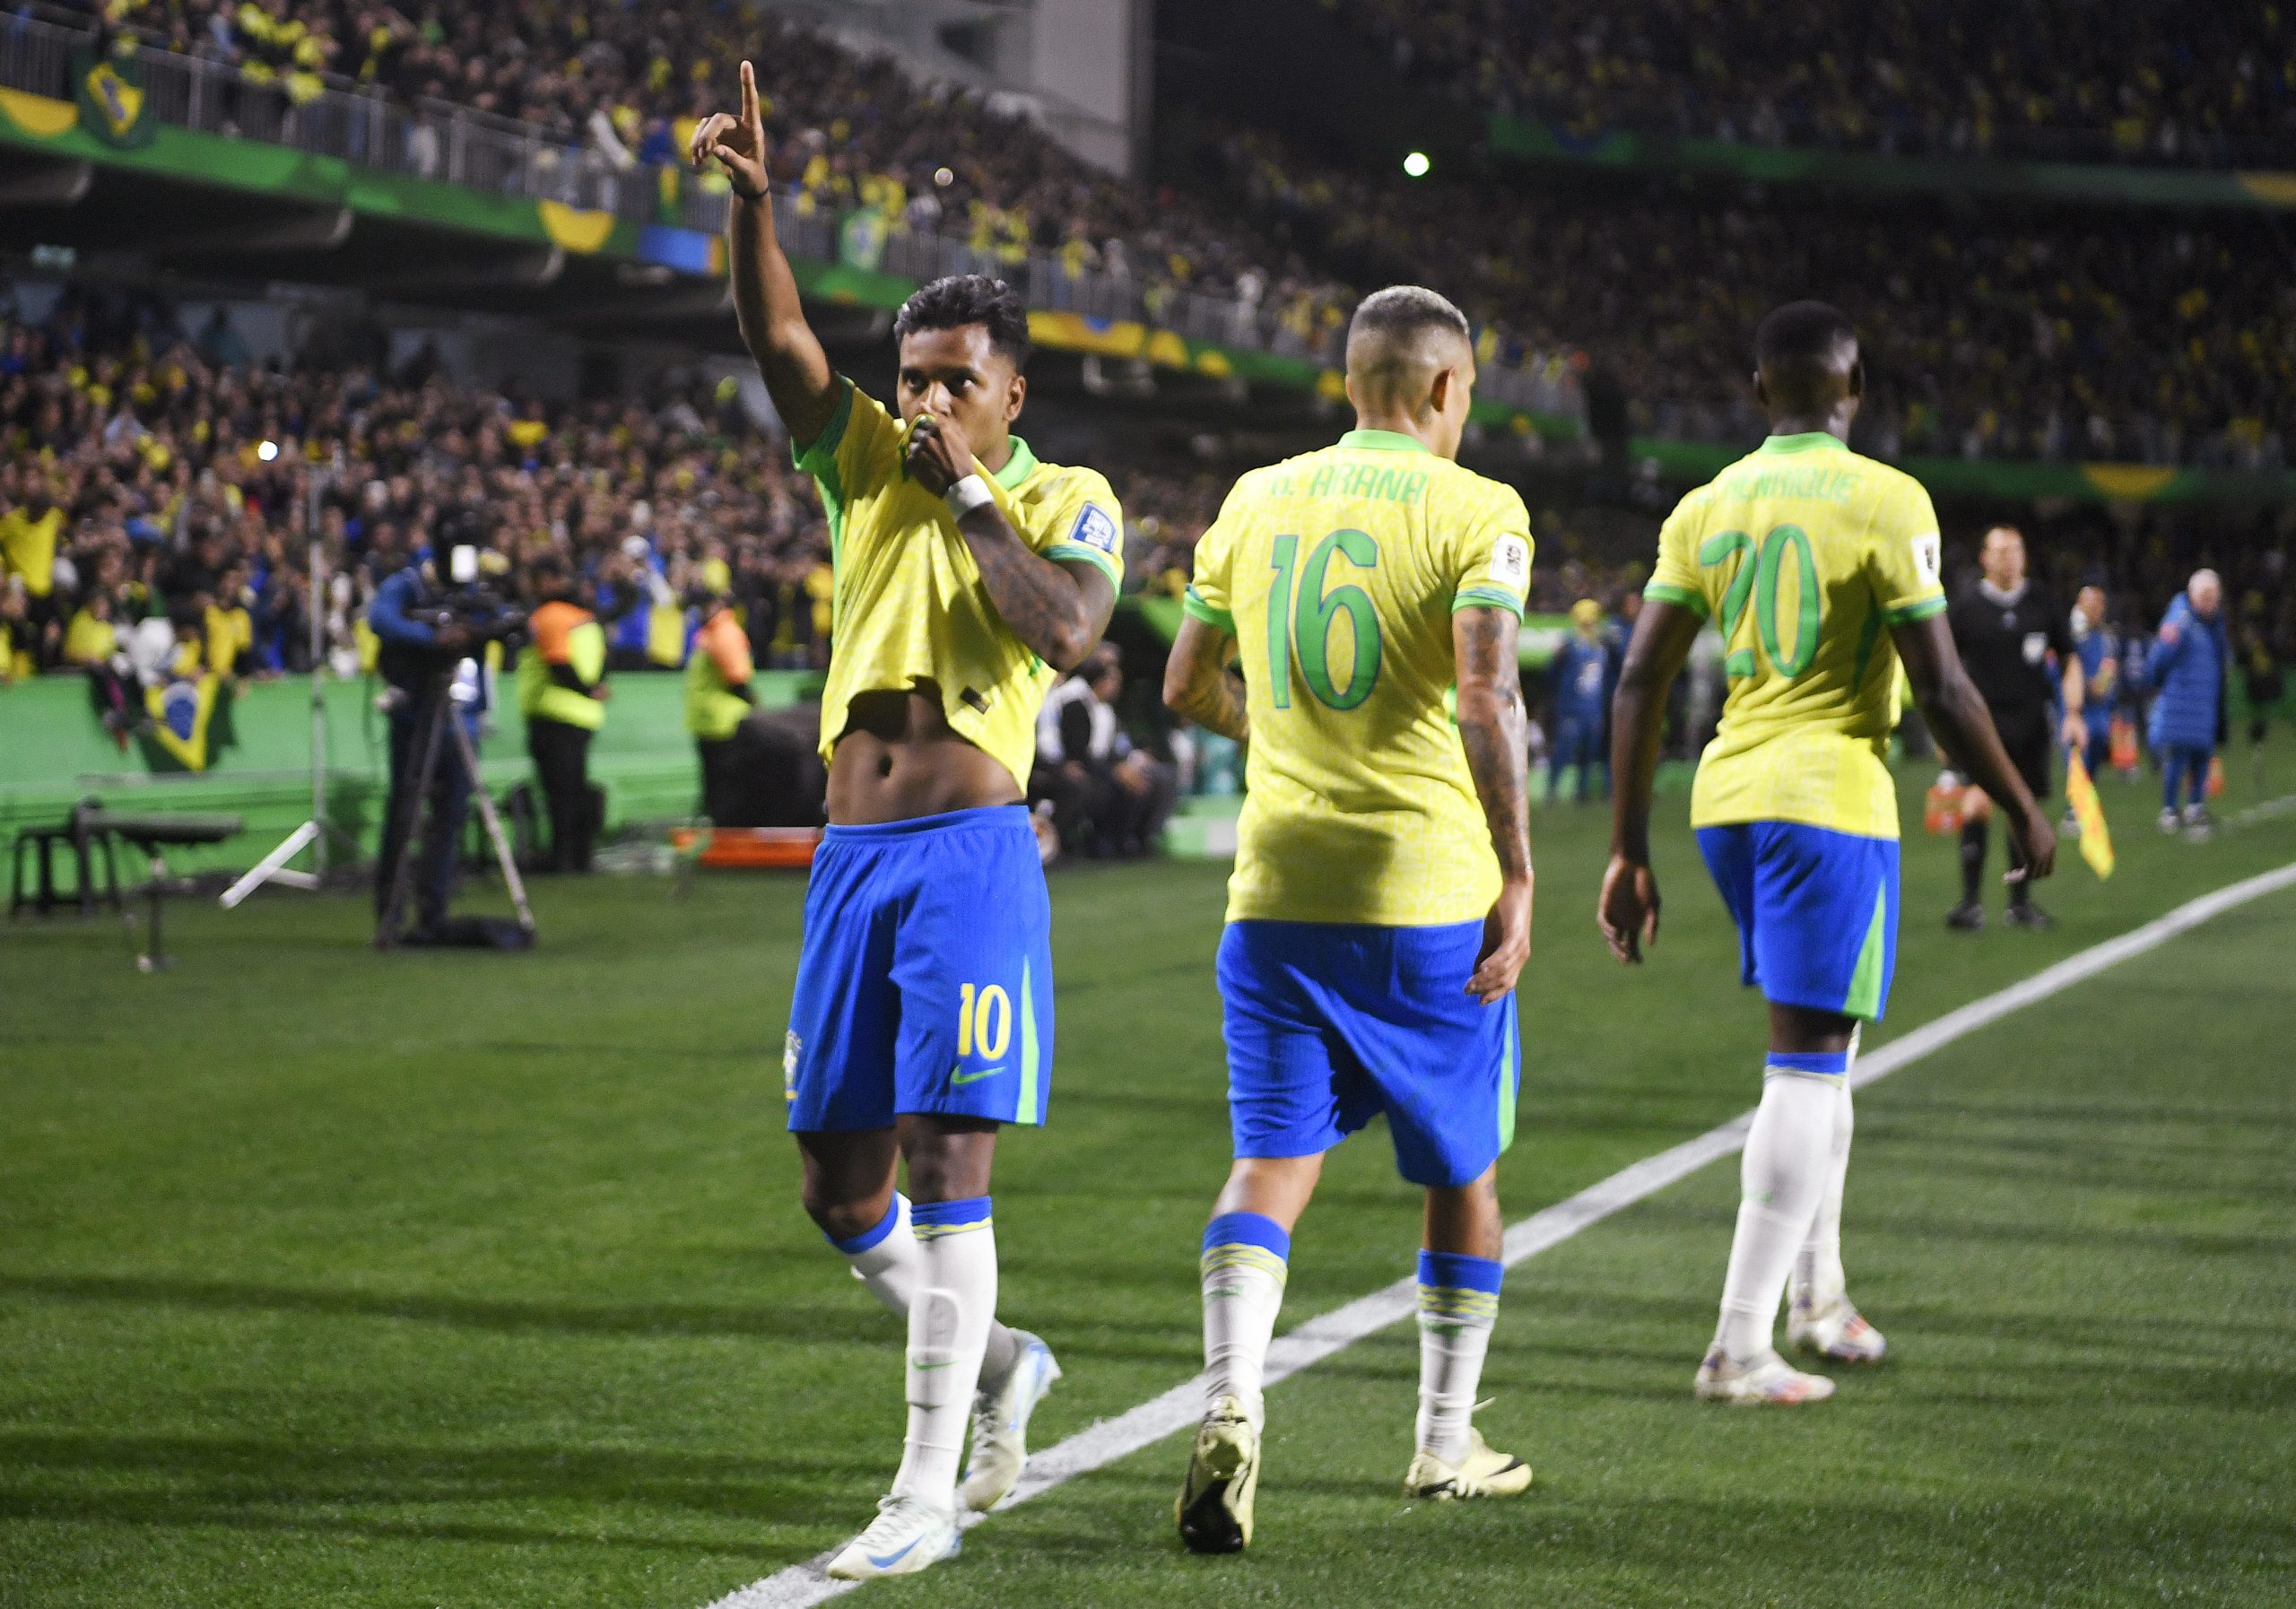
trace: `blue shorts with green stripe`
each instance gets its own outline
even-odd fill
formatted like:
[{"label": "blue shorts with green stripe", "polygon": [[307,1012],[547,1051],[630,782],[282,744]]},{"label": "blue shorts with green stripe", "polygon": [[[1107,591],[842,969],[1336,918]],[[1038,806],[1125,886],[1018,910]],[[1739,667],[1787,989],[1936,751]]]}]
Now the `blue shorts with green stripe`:
[{"label": "blue shorts with green stripe", "polygon": [[1387,1115],[1401,1176],[1422,1187],[1457,1187],[1478,1178],[1513,1140],[1519,1080],[1518,1035],[1513,996],[1486,1006],[1464,992],[1482,944],[1482,922],[1407,927],[1239,919],[1226,926],[1216,961],[1229,1064],[1232,1141],[1239,1159],[1320,1155],[1379,1113]]},{"label": "blue shorts with green stripe", "polygon": [[1900,848],[1898,840],[1848,834],[1802,823],[1764,821],[1698,828],[1699,845],[1741,937],[1743,983],[1760,987],[1770,1002],[1877,1021],[1883,1017],[1892,977],[1900,909]]},{"label": "blue shorts with green stripe", "polygon": [[828,828],[814,859],[804,911],[804,937],[783,1057],[787,1127],[798,1131],[852,1131],[890,1127],[900,1114],[920,1112],[1039,1125],[1045,1118],[1054,1048],[1049,903],[1034,830],[1022,806],[978,808],[876,825]]}]

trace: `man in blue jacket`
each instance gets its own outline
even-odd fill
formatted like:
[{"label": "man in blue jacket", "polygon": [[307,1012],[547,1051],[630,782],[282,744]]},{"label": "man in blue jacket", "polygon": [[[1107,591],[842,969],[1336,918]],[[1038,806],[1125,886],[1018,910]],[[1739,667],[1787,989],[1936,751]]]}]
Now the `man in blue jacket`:
[{"label": "man in blue jacket", "polygon": [[[2207,780],[2222,726],[2225,674],[2230,660],[2220,578],[2212,569],[2195,572],[2184,594],[2174,600],[2164,615],[2146,665],[2146,677],[2157,691],[2147,736],[2161,761],[2165,793],[2159,824],[2164,833],[2182,829],[2193,838],[2205,838],[2211,827],[2205,804]],[[2179,812],[2179,787],[2188,789],[2188,800]]]},{"label": "man in blue jacket", "polygon": [[1573,630],[1564,636],[1552,663],[1553,728],[1546,793],[1547,803],[1553,804],[1560,795],[1561,772],[1568,766],[1578,766],[1577,800],[1584,802],[1594,796],[1598,766],[1603,771],[1603,792],[1608,794],[1605,725],[1613,661],[1601,632],[1602,609],[1594,599],[1580,599],[1570,611]]}]

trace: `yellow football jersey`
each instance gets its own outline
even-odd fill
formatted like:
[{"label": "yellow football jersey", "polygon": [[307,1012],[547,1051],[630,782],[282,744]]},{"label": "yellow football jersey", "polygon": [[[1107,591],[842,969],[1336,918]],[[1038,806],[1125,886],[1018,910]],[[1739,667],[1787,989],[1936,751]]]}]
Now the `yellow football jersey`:
[{"label": "yellow football jersey", "polygon": [[1944,612],[1938,525],[1928,494],[1908,474],[1851,451],[1830,433],[1774,437],[1683,499],[1662,528],[1657,561],[1645,596],[1719,616],[1729,691],[1717,735],[1705,752],[1693,785],[1693,826],[1769,820],[1798,822],[1873,838],[1898,837],[1897,797],[1883,759],[1894,717],[1897,658],[1888,628]]},{"label": "yellow football jersey", "polygon": [[1485,604],[1521,614],[1529,578],[1533,539],[1518,493],[1429,452],[1413,437],[1357,430],[1329,447],[1242,476],[1197,547],[1187,611],[1236,637],[1248,693],[1250,744],[1228,918],[1427,926],[1485,917],[1500,886],[1498,865],[1448,701],[1457,681],[1451,617],[1456,609]]},{"label": "yellow football jersey", "polygon": [[[903,458],[909,427],[841,377],[839,402],[819,439],[796,457],[797,467],[816,478],[831,527],[833,572],[831,660],[823,698],[820,747],[825,760],[845,730],[849,702],[859,693],[935,683],[951,729],[1001,761],[1025,789],[1035,750],[1035,720],[1057,674],[1009,630],[995,611],[975,561],[944,502],[908,478]],[[1092,470],[1041,464],[1016,435],[1007,464],[988,479],[998,509],[1032,550],[1057,561],[1091,564],[1121,583],[1122,510],[1106,479]]]}]

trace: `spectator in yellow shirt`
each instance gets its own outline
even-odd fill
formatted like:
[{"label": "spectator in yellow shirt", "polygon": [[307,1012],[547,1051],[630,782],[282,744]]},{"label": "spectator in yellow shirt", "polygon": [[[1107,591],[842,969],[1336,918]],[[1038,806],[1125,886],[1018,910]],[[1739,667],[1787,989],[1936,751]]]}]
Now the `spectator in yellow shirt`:
[{"label": "spectator in yellow shirt", "polygon": [[53,592],[55,561],[65,522],[64,511],[53,500],[53,491],[44,474],[34,469],[24,472],[12,506],[0,515],[0,569],[6,578],[21,578],[24,593],[32,599],[45,603]]}]

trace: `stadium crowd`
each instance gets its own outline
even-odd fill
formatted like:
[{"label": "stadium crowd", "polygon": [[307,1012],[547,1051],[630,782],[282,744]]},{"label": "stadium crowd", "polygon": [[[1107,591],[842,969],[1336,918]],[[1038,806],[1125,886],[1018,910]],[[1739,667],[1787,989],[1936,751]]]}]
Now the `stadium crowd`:
[{"label": "stadium crowd", "polygon": [[[722,189],[722,178],[686,174],[681,161],[697,122],[725,100],[737,61],[753,57],[761,74],[765,119],[782,178],[802,212],[862,215],[882,233],[923,229],[965,239],[987,270],[1045,252],[1072,273],[1092,269],[1138,284],[1151,309],[1180,289],[1231,292],[1298,344],[1336,329],[1352,296],[1251,226],[1184,192],[1126,183],[1074,157],[1002,99],[944,84],[919,87],[887,57],[858,57],[820,32],[748,6],[657,11],[597,0],[509,9],[452,0],[402,7],[344,0],[85,0],[113,36],[234,63],[254,87],[292,98],[329,83],[376,91],[399,103],[452,102],[520,124],[569,166],[592,160],[648,175],[671,197],[691,184]],[[442,153],[426,142],[414,153],[435,167]]]},{"label": "stadium crowd", "polygon": [[[1339,169],[1261,130],[1218,127],[1200,145],[1188,185],[1127,186],[1083,163],[989,97],[912,83],[888,58],[865,59],[796,24],[745,11],[653,13],[598,1],[511,11],[439,0],[414,11],[327,0],[228,6],[220,0],[136,0],[110,8],[115,22],[179,48],[303,60],[405,98],[448,99],[523,121],[554,141],[692,184],[675,164],[697,117],[723,99],[732,63],[748,54],[761,64],[781,182],[800,210],[870,221],[876,234],[933,229],[964,239],[990,270],[1038,253],[1140,284],[1151,310],[1180,290],[1232,298],[1239,328],[1283,350],[1326,353],[1358,287],[1410,274],[1409,242],[1456,241],[1454,293],[1481,326],[1481,361],[1533,373],[1569,395],[1583,378],[1624,396],[1632,428],[1696,440],[1738,440],[1756,427],[1740,379],[1745,332],[1761,309],[1789,294],[1829,294],[1866,325],[1874,378],[1860,444],[1875,452],[2279,468],[2290,449],[2272,402],[2296,385],[2296,330],[2274,242],[2233,225],[2129,230],[2108,222],[1836,209],[1822,231],[1803,228],[1782,204],[1607,184],[1599,195],[1521,191],[1518,204],[1492,209],[1458,184]],[[2286,107],[2275,69],[2234,70],[2194,8],[2180,8],[2197,40],[2187,53],[2254,87],[2242,105]],[[1648,37],[1647,19],[1555,29],[1571,50]],[[1432,61],[1477,7],[1461,0],[1410,49]],[[1605,72],[1582,91],[1632,107],[1641,74]],[[1892,6],[1872,26],[1898,38],[1905,7]],[[1660,96],[1681,87],[1652,66]]]},{"label": "stadium crowd", "polygon": [[[831,627],[828,535],[813,482],[791,469],[786,442],[760,430],[729,384],[674,381],[625,403],[556,404],[454,383],[426,347],[392,369],[381,351],[316,351],[284,370],[254,364],[226,316],[188,329],[163,298],[73,285],[39,322],[0,318],[0,676],[125,666],[145,678],[203,668],[255,676],[308,669],[311,597],[307,566],[310,483],[323,471],[317,516],[333,586],[320,603],[323,651],[342,674],[368,660],[361,625],[376,587],[457,511],[472,511],[509,589],[526,595],[537,562],[563,560],[603,618],[615,669],[678,666],[716,597],[731,601],[759,667],[824,665]],[[2268,688],[2296,653],[2295,531],[2263,515],[2246,524],[2164,511],[2131,519],[2073,509],[2031,522],[2035,571],[2057,598],[2103,587],[2115,639],[2141,647],[2197,564],[2222,571],[2235,669],[2252,688]],[[1531,603],[1600,639],[1612,670],[1656,535],[1649,514],[1613,505],[1534,503],[1540,547]],[[1213,469],[1113,465],[1108,470],[1126,511],[1127,589],[1174,600],[1187,587],[1195,542],[1216,514],[1230,478]],[[1950,519],[1949,575],[1974,578],[1976,521]],[[1540,708],[1549,727],[1567,727],[1562,671]]]},{"label": "stadium crowd", "polygon": [[2122,160],[2193,165],[2296,164],[2296,27],[2284,7],[2196,4],[2163,0],[2107,6],[2073,0],[2008,7],[1983,0],[1891,0],[1857,7],[1784,8],[1753,0],[1323,0],[1333,12],[1383,50],[1396,68],[1480,107],[1542,122],[1578,139],[1621,129],[1774,144],[1811,144],[1886,152]]},{"label": "stadium crowd", "polygon": [[452,384],[427,348],[391,371],[375,353],[334,353],[284,371],[252,364],[225,317],[187,332],[164,300],[72,288],[39,325],[13,321],[0,330],[0,501],[11,577],[0,613],[17,668],[99,665],[112,657],[122,627],[158,618],[211,668],[256,674],[307,667],[310,594],[306,569],[312,471],[326,471],[317,514],[336,588],[321,603],[328,655],[356,665],[359,622],[374,585],[457,510],[475,510],[488,543],[515,572],[546,552],[574,558],[613,617],[616,658],[630,664],[681,662],[683,631],[661,638],[663,609],[678,621],[697,592],[726,591],[743,602],[758,664],[803,666],[826,657],[827,538],[814,491],[778,444],[763,441],[728,387],[674,386],[630,403],[559,406]]},{"label": "stadium crowd", "polygon": [[1587,351],[1629,398],[1638,429],[1698,440],[1750,440],[1761,428],[1744,377],[1747,333],[1768,306],[1818,290],[1860,322],[1872,382],[1859,442],[1877,455],[2135,461],[2266,468],[2284,465],[2290,450],[2278,402],[2296,387],[2296,322],[2273,240],[2228,226],[2130,230],[2108,221],[1962,220],[1903,202],[1884,212],[1831,207],[1821,230],[1787,210],[1606,178],[1600,195],[1525,191],[1510,208],[1489,208],[1465,183],[1416,182],[1330,169],[1266,133],[1231,127],[1205,152],[1227,189],[1256,209],[1282,216],[1345,277],[1362,283],[1408,276],[1417,241],[1454,240],[1451,289],[1483,328],[1483,351],[1516,360],[1563,348]]}]

